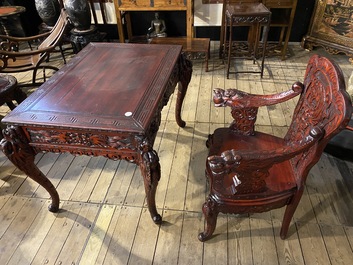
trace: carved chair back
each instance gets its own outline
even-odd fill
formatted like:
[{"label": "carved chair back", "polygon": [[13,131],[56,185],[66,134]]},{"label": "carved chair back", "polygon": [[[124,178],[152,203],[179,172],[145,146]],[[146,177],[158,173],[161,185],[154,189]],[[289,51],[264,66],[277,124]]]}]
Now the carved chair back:
[{"label": "carved chair back", "polygon": [[344,77],[342,72],[335,62],[331,61],[324,57],[320,57],[316,55],[311,57],[307,67],[304,79],[304,88],[294,111],[292,121],[288,131],[285,137],[286,145],[291,146],[300,145],[314,128],[324,134],[318,144],[306,152],[295,157],[291,164],[297,168],[298,175],[306,176],[311,167],[319,160],[320,156],[330,139],[339,132],[346,127],[351,117],[352,105],[348,94],[345,89]]}]

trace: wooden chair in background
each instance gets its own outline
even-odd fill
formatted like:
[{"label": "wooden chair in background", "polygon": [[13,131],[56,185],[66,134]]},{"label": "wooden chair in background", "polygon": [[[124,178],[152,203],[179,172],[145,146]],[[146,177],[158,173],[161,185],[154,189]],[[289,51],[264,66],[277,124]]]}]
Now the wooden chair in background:
[{"label": "wooden chair in background", "polygon": [[[309,171],[318,161],[326,145],[331,138],[347,126],[352,113],[352,107],[349,95],[345,91],[344,77],[338,65],[326,58],[313,55],[309,61],[303,83],[298,82],[294,83],[291,90],[273,95],[253,95],[234,89],[223,90],[215,89],[214,100],[216,106],[230,106],[234,120],[229,128],[219,128],[210,136],[207,142],[209,153],[206,164],[206,175],[209,181],[210,189],[208,197],[203,206],[203,211],[206,221],[205,231],[199,234],[199,241],[205,241],[211,237],[215,229],[219,212],[238,214],[263,212],[286,206],[280,234],[282,240],[286,237],[291,220],[303,194],[305,182]],[[295,97],[300,96],[294,112],[292,122],[284,138],[256,131],[255,124],[258,108],[264,106],[268,106],[280,103]]]},{"label": "wooden chair in background", "polygon": [[[36,77],[38,69],[42,68],[44,72],[44,80],[45,78],[45,69],[59,70],[58,68],[46,62],[50,53],[54,51],[56,46],[59,45],[68,24],[68,17],[64,9],[62,9],[59,19],[51,31],[49,32],[34,36],[28,37],[14,37],[3,35],[0,36],[1,43],[0,44],[0,58],[1,62],[0,69],[0,73],[15,73],[33,70],[32,81],[32,85],[39,85],[42,83],[36,83]],[[36,40],[45,38],[43,42],[34,50],[27,50],[21,51],[20,46],[21,42],[29,42],[33,40]]]}]

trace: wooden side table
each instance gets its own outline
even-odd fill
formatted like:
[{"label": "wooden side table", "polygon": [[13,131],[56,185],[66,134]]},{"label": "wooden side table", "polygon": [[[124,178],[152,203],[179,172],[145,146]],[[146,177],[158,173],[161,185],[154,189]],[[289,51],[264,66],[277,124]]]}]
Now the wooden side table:
[{"label": "wooden side table", "polygon": [[208,62],[210,55],[210,39],[208,38],[198,38],[176,37],[162,37],[160,38],[153,38],[151,42],[151,44],[163,44],[182,45],[182,52],[186,54],[187,58],[192,59],[205,59],[205,71],[208,72]]},{"label": "wooden side table", "polygon": [[255,34],[252,39],[248,41],[249,52],[253,55],[251,56],[255,63],[259,43],[260,39],[260,30],[262,25],[264,27],[263,42],[262,55],[261,68],[259,72],[253,71],[236,71],[233,73],[260,73],[263,78],[264,63],[267,41],[269,29],[271,18],[271,12],[261,3],[235,3],[233,4],[226,4],[225,11],[224,36],[223,55],[227,54],[226,53],[227,33],[229,26],[229,33],[227,57],[227,78],[229,78],[230,68],[230,63],[232,58],[233,40],[233,27],[238,26],[249,26],[253,29]]}]

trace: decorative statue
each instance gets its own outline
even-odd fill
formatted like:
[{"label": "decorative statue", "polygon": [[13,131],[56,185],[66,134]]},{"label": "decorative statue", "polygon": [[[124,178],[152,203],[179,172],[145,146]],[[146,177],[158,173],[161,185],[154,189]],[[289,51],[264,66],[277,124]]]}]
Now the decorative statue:
[{"label": "decorative statue", "polygon": [[166,31],[166,27],[165,23],[163,19],[160,19],[159,14],[158,12],[155,12],[155,19],[151,21],[151,26],[148,30],[147,36],[148,38],[161,37],[165,37],[167,36]]}]

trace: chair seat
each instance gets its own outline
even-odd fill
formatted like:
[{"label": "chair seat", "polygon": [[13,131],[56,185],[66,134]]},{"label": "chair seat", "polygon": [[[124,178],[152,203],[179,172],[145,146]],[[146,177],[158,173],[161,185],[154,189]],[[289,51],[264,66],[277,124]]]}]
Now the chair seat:
[{"label": "chair seat", "polygon": [[[215,155],[219,155],[224,151],[233,149],[237,151],[243,152],[247,150],[268,150],[281,148],[285,145],[284,140],[278,137],[260,132],[256,132],[256,136],[250,136],[237,134],[233,132],[228,128],[219,128],[215,130],[212,139],[212,143],[209,150],[209,156]],[[266,196],[268,201],[272,199],[272,195],[276,197],[281,196],[291,195],[296,188],[295,173],[289,159],[281,163],[274,164],[269,171],[269,176],[265,179],[267,189],[259,193],[252,193],[251,196],[259,198],[259,200],[263,200]],[[232,196],[232,200],[249,199],[249,195],[246,193],[242,194],[236,194]],[[235,173],[230,173],[226,183],[230,189],[232,184],[234,186],[232,178]],[[207,170],[209,177],[212,173],[207,162]],[[284,193],[281,195],[278,193]]]},{"label": "chair seat", "polygon": [[15,73],[22,69],[27,69],[32,67],[35,68],[35,66],[33,63],[33,56],[20,56],[15,59],[16,60],[8,59],[7,62],[7,67],[3,69],[2,68],[2,72],[7,73]]}]

